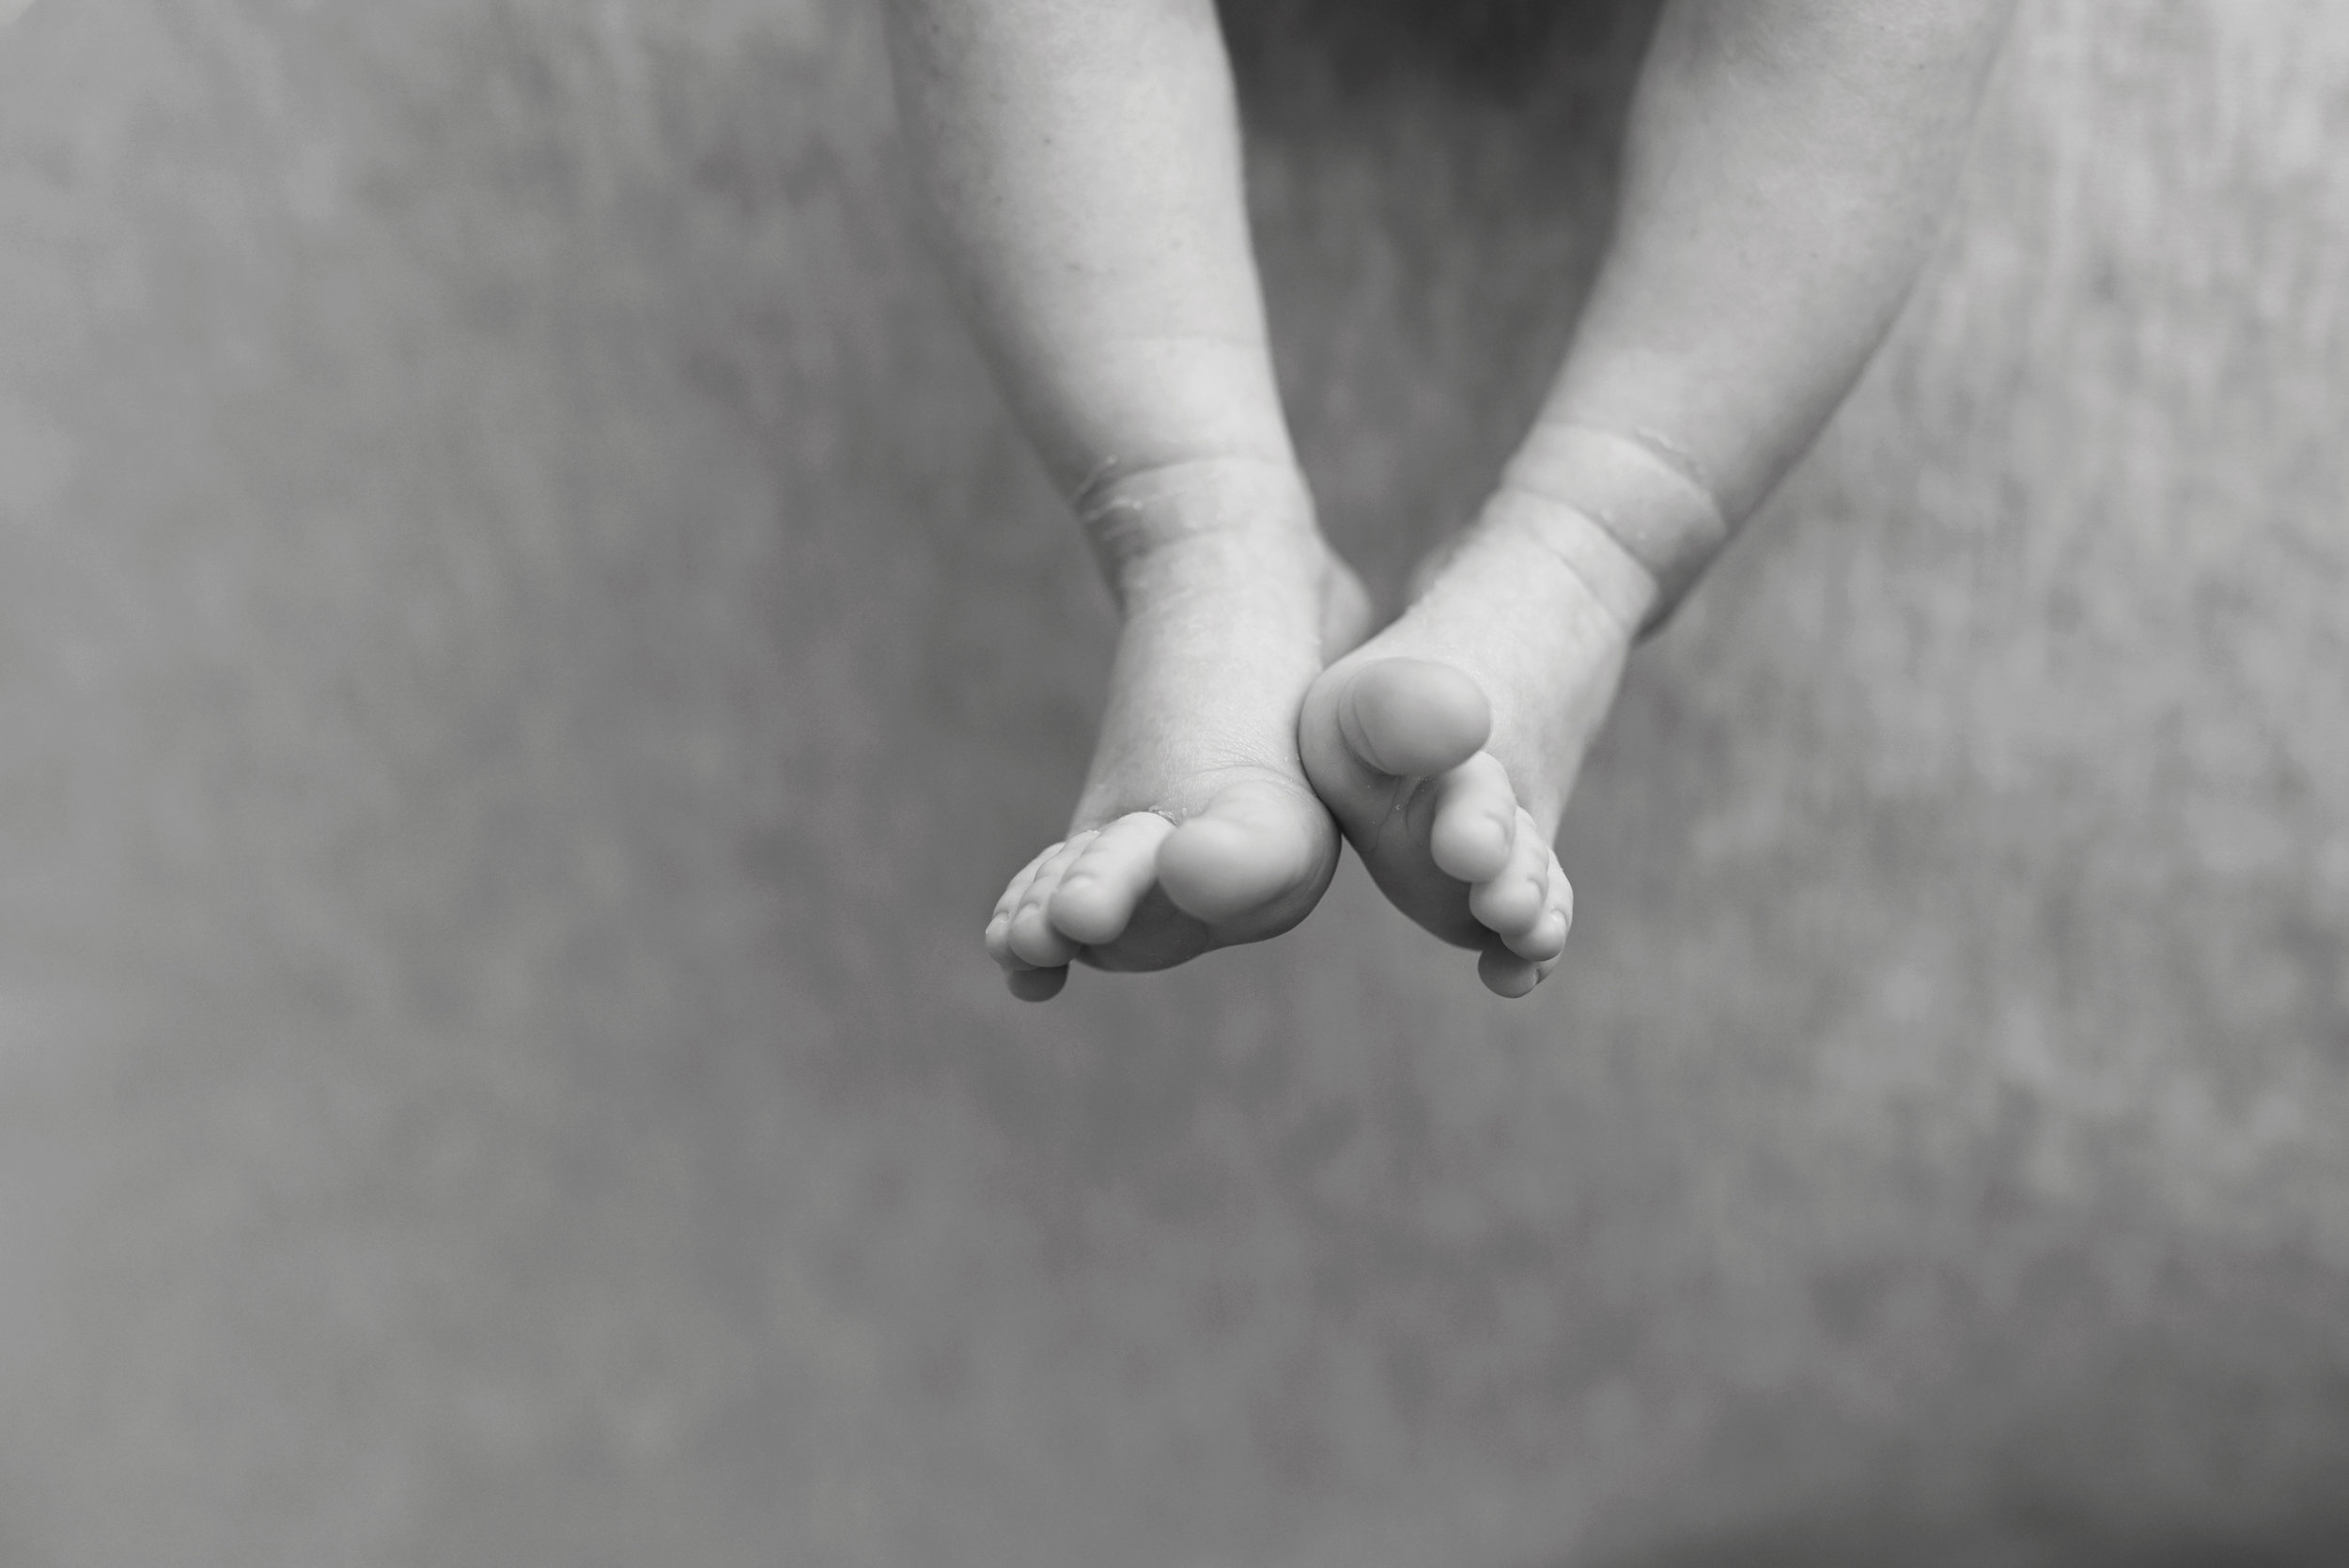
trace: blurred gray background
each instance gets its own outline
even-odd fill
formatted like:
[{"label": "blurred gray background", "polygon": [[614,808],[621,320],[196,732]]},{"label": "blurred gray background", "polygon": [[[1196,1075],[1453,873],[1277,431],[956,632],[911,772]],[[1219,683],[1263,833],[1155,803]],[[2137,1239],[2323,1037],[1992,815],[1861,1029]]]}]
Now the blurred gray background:
[{"label": "blurred gray background", "polygon": [[[2291,1564],[2349,1561],[2349,10],[2311,1],[2030,5],[1999,72],[1954,228],[1890,348],[1812,458],[1634,672],[1564,832],[1582,912],[1566,970],[1528,1005],[1500,1004],[1348,870],[1295,936],[1151,979],[1082,975],[1048,1009],[1008,1001],[977,941],[1001,880],[1061,826],[1083,764],[1112,629],[1105,596],[954,321],[912,232],[872,5],[843,0],[40,0],[0,34],[0,1563],[15,1568],[354,1563],[944,1568],[1680,1568],[1699,1564]],[[1332,535],[1384,585],[1482,493],[1551,366],[1605,223],[1614,121],[1647,19],[1638,6],[1272,0],[1231,8],[1253,132],[1251,177],[1284,379]]]}]

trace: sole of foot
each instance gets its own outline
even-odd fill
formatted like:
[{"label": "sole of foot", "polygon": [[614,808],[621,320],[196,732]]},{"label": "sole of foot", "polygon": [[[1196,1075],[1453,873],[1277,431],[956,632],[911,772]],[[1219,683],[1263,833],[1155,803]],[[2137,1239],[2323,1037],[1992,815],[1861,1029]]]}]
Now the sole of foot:
[{"label": "sole of foot", "polygon": [[1442,940],[1479,952],[1478,971],[1487,988],[1508,998],[1527,995],[1560,964],[1573,915],[1573,893],[1552,845],[1584,753],[1610,706],[1633,637],[1654,592],[1653,579],[1590,522],[1497,505],[1429,578],[1420,597],[1396,623],[1331,665],[1310,689],[1300,718],[1300,752],[1309,778],[1384,893],[1408,916]]},{"label": "sole of foot", "polygon": [[1131,512],[1113,520],[1125,537],[1155,533],[1158,542],[1114,567],[1124,620],[1094,758],[1066,837],[1044,849],[1009,881],[986,928],[985,943],[1016,997],[1042,1001],[1064,988],[1071,963],[1125,971],[1166,969],[1216,948],[1266,939],[1294,927],[1326,892],[1341,851],[1338,828],[1307,780],[1296,740],[1302,697],[1330,658],[1354,644],[1365,629],[1369,605],[1357,579],[1321,542],[1301,481],[1292,471],[1250,465],[1198,465],[1152,475],[1119,499]]}]

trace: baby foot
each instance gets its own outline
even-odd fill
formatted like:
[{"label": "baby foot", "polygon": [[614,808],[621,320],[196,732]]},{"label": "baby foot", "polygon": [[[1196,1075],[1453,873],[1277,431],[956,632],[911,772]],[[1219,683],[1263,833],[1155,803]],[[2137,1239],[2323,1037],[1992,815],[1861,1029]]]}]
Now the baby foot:
[{"label": "baby foot", "polygon": [[1060,991],[1072,960],[1121,971],[1163,969],[1217,947],[1265,939],[1291,928],[1317,903],[1337,865],[1337,827],[1308,784],[1297,748],[1299,703],[1329,658],[1352,645],[1365,630],[1367,600],[1356,578],[1322,543],[1301,478],[1288,468],[1262,462],[1192,463],[1121,483],[1113,499],[1086,509],[1117,583],[1124,619],[1100,737],[1068,833],[1012,877],[987,928],[986,942],[1017,996],[1039,1001]]},{"label": "baby foot", "polygon": [[1655,580],[1605,533],[1579,515],[1520,492],[1503,492],[1397,623],[1329,668],[1310,689],[1300,719],[1300,748],[1308,776],[1382,890],[1408,916],[1443,940],[1480,950],[1479,973],[1491,990],[1511,997],[1526,995],[1557,966],[1573,915],[1571,889],[1551,846],[1583,753],[1610,706],[1632,639],[1655,595]]}]

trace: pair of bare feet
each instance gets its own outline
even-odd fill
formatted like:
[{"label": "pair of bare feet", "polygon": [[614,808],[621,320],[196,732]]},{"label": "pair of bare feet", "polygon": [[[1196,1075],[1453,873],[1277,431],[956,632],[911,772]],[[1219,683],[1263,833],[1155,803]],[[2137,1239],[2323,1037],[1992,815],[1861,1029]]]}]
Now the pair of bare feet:
[{"label": "pair of bare feet", "polygon": [[1402,912],[1444,941],[1477,951],[1483,981],[1502,996],[1526,995],[1558,964],[1572,917],[1571,891],[1551,846],[1583,753],[1612,701],[1629,645],[1655,596],[1654,580],[1595,524],[1536,497],[1504,489],[1431,573],[1406,613],[1372,636],[1365,592],[1319,535],[1301,476],[1279,464],[1197,462],[1130,479],[1094,509],[1095,536],[1121,541],[1110,567],[1124,619],[1102,729],[1069,832],[1012,877],[987,928],[986,942],[1018,997],[1043,1001],[1064,986],[1071,961],[1119,971],[1162,969],[1217,947],[1265,939],[1292,928],[1313,908],[1336,870],[1341,834]]}]

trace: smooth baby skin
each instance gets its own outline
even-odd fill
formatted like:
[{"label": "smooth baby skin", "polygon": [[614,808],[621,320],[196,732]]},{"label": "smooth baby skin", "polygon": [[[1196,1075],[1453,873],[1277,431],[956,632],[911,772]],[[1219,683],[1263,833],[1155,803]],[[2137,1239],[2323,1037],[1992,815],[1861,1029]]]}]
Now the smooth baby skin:
[{"label": "smooth baby skin", "polygon": [[1507,493],[1496,498],[1407,613],[1360,649],[1330,666],[1307,695],[1299,737],[1308,774],[1383,892],[1406,914],[1441,939],[1480,952],[1479,974],[1494,992],[1523,996],[1557,967],[1573,917],[1572,890],[1552,846],[1582,757],[1611,706],[1635,633],[1655,597],[1654,580],[1595,524],[1536,499]]},{"label": "smooth baby skin", "polygon": [[1483,515],[1403,618],[1329,670],[1307,697],[1299,738],[1309,774],[1391,900],[1439,938],[1479,950],[1483,979],[1504,996],[1527,993],[1555,966],[1573,903],[1551,843],[1584,753],[1611,703],[1632,641],[1661,619],[1806,447],[1866,364],[1906,294],[1931,244],[2008,9],[2005,0],[1672,0],[1660,18],[1631,108],[1617,226],[1551,394]]},{"label": "smooth baby skin", "polygon": [[1307,780],[1298,750],[1298,717],[1304,693],[1332,654],[1354,645],[1364,630],[1368,603],[1356,579],[1322,544],[1298,475],[1276,466],[1245,463],[1186,466],[1123,486],[1118,505],[1165,540],[1122,573],[1123,623],[1101,733],[1066,838],[1045,848],[1008,884],[986,929],[986,943],[1018,996],[1039,1001],[1058,992],[1073,961],[1119,971],[1163,969],[1217,947],[1265,939],[1295,926],[1326,891],[1341,852],[1338,829]]},{"label": "smooth baby skin", "polygon": [[1439,937],[1476,948],[1489,986],[1522,995],[1556,965],[1572,895],[1550,845],[1584,752],[1609,708],[1635,634],[1657,622],[1814,437],[1890,324],[1931,242],[2011,0],[1669,0],[1631,103],[1616,229],[1552,392],[1484,515],[1403,619],[1323,674],[1317,664],[1360,633],[1360,595],[1319,540],[1278,401],[1247,230],[1230,72],[1212,0],[891,0],[892,38],[907,126],[952,276],[1013,405],[1080,516],[1126,617],[1103,733],[1068,836],[1033,860],[1000,899],[987,944],[1023,997],[1056,992],[1070,962],[1147,969],[1288,928],[1317,898],[1335,862],[1330,821],[1304,795],[1315,787],[1392,899]]},{"label": "smooth baby skin", "polygon": [[1068,831],[1010,880],[987,928],[986,944],[1019,997],[1057,993],[1072,961],[1115,970],[1162,969],[1212,948],[1277,935],[1300,920],[1329,883],[1340,847],[1336,825],[1313,794],[1296,747],[1301,698],[1328,658],[1364,631],[1363,595],[1323,543],[1278,400],[1242,198],[1237,110],[1213,0],[891,0],[892,48],[906,124],[945,266],[1011,404],[1078,517],[1124,618],[1102,729]]}]

